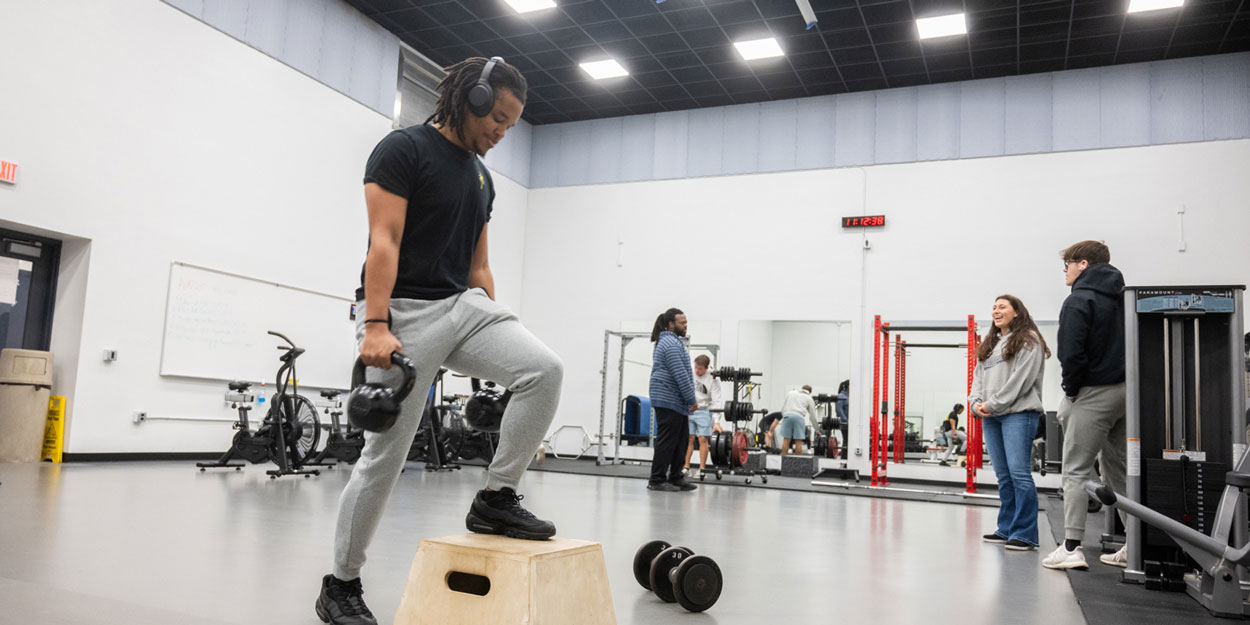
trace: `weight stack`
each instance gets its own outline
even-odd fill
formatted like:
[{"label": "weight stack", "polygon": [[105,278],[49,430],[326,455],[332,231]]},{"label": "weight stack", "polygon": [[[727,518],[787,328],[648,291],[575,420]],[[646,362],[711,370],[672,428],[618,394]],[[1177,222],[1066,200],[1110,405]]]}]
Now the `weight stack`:
[{"label": "weight stack", "polygon": [[747,470],[762,471],[766,469],[765,459],[766,457],[766,452],[762,450],[752,450],[747,452],[747,461],[744,467]]},{"label": "weight stack", "polygon": [[800,477],[810,479],[818,472],[819,464],[819,458],[812,456],[790,454],[782,456],[781,475],[791,477]]},{"label": "weight stack", "polygon": [[[1217,509],[1225,484],[1224,476],[1228,469],[1226,463],[1190,461],[1148,458],[1145,463],[1144,488],[1146,500],[1157,511],[1202,533],[1209,535],[1215,521]],[[1147,546],[1175,548],[1177,544],[1162,531],[1146,525],[1145,542]]]}]

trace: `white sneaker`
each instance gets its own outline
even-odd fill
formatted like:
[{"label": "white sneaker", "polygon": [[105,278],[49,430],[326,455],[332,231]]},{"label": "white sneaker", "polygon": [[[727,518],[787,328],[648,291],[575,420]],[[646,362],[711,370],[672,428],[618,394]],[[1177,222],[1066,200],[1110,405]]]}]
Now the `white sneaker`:
[{"label": "white sneaker", "polygon": [[1107,565],[1123,568],[1127,568],[1127,545],[1114,553],[1108,554],[1104,554],[1100,556],[1099,560],[1103,563]]},{"label": "white sneaker", "polygon": [[1054,569],[1088,569],[1088,565],[1082,550],[1079,547],[1072,551],[1066,550],[1063,544],[1060,544],[1056,550],[1043,559],[1042,564],[1045,568]]}]

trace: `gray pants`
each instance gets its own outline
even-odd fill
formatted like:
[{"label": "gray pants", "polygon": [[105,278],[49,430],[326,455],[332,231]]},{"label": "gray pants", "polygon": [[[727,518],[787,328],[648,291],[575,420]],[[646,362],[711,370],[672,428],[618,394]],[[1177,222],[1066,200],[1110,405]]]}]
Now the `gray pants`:
[{"label": "gray pants", "polygon": [[[557,355],[531,334],[508,308],[489,299],[483,290],[474,289],[443,300],[431,301],[400,299],[391,300],[392,331],[403,346],[403,352],[416,364],[416,387],[403,403],[400,416],[392,429],[381,433],[366,432],[364,449],[340,498],[335,541],[334,575],[343,581],[358,577],[388,498],[403,467],[428,396],[428,391],[441,365],[473,377],[500,382],[513,392],[502,421],[499,446],[487,471],[486,488],[516,488],[554,417],[560,394],[563,366]],[[366,380],[393,384],[403,378],[397,367],[387,371],[369,368]],[[364,338],[364,319],[369,317],[361,302],[357,308],[357,346]]]},{"label": "gray pants", "polygon": [[1126,388],[1124,382],[1113,385],[1085,387],[1080,390],[1075,402],[1062,400],[1057,416],[1063,431],[1063,474],[1065,539],[1082,540],[1085,532],[1087,515],[1088,497],[1083,487],[1085,480],[1099,480],[1094,471],[1095,460],[1100,459],[1101,481],[1119,493],[1126,493],[1126,455],[1127,449],[1125,415]]},{"label": "gray pants", "polygon": [[948,461],[953,455],[959,451],[963,451],[966,446],[967,437],[966,433],[956,430],[943,432],[943,436],[945,440],[946,450],[940,461]]}]

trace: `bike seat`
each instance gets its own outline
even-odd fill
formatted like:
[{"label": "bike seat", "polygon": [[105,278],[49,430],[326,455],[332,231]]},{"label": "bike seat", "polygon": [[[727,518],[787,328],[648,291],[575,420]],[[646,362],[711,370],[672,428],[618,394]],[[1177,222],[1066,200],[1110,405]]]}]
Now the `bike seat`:
[{"label": "bike seat", "polygon": [[339,395],[341,391],[334,389],[324,389],[320,391],[320,395],[324,398],[329,399],[333,399]]},{"label": "bike seat", "polygon": [[247,391],[250,387],[252,383],[240,381],[232,381],[227,384],[230,391]]},{"label": "bike seat", "polygon": [[1226,473],[1225,478],[1226,484],[1241,489],[1250,488],[1250,473],[1242,473],[1231,471]]}]

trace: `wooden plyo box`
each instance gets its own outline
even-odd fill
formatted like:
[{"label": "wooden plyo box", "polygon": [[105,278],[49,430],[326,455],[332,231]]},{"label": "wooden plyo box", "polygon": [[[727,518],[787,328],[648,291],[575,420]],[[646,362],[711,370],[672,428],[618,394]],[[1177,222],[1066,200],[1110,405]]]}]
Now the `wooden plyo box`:
[{"label": "wooden plyo box", "polygon": [[599,543],[561,538],[544,541],[528,541],[490,535],[466,534],[424,540],[420,542],[394,623],[398,625],[616,625],[615,616],[602,547]]}]

